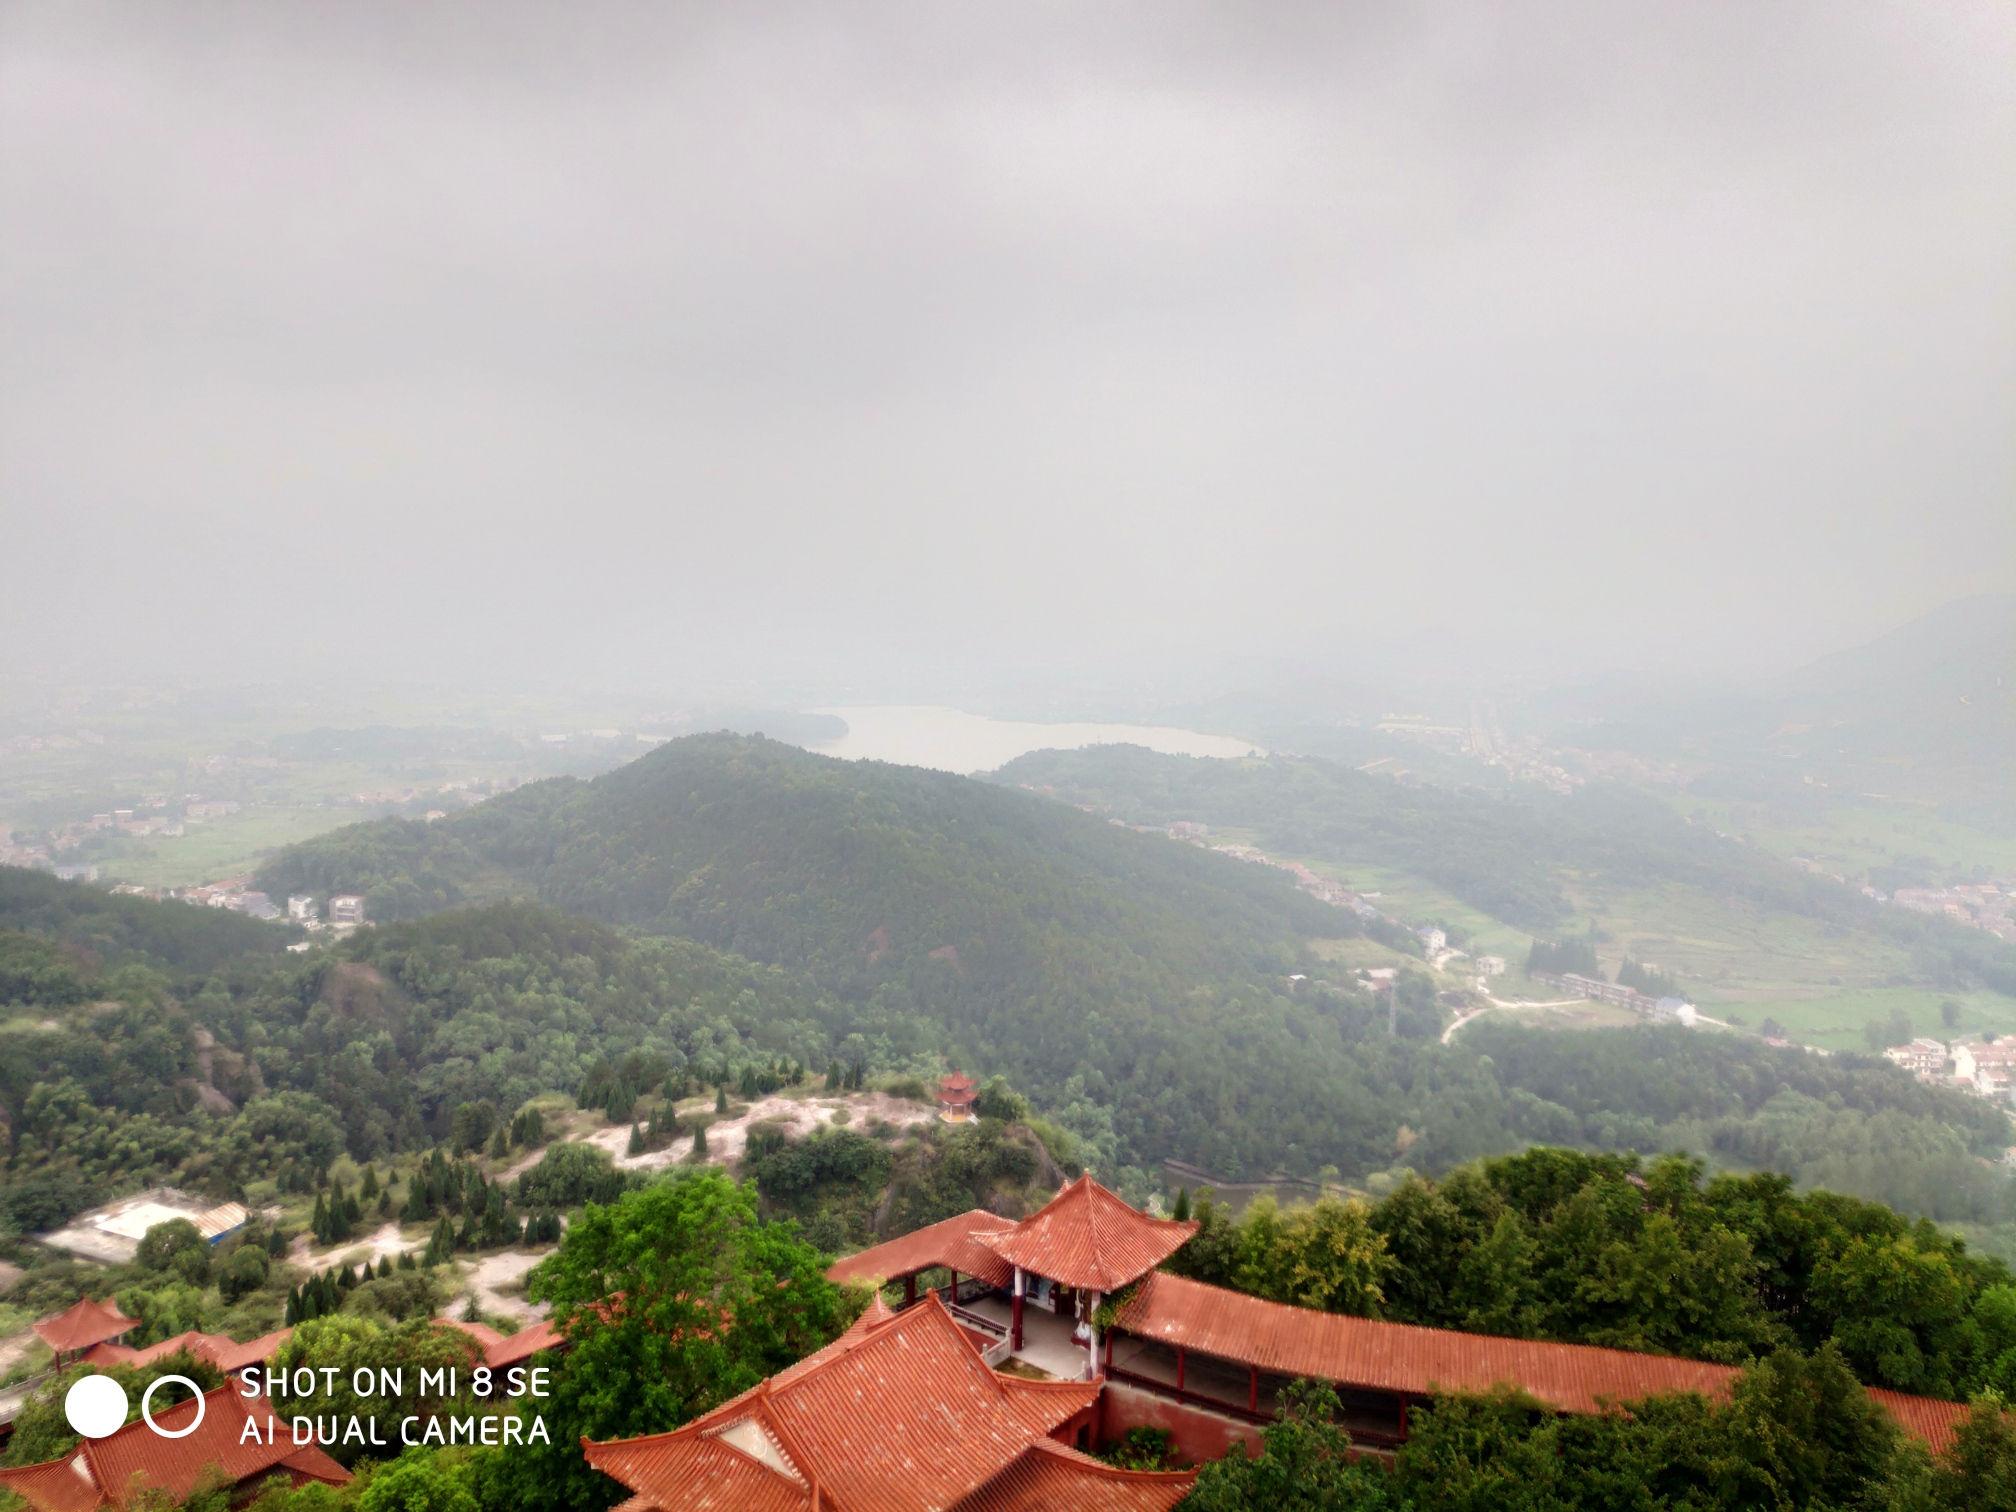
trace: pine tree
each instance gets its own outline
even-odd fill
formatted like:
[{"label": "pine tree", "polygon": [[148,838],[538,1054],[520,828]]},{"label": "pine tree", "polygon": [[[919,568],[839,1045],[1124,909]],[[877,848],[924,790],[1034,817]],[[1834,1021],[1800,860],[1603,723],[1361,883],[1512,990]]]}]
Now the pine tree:
[{"label": "pine tree", "polygon": [[704,1158],[708,1152],[708,1146],[706,1136],[706,1127],[703,1123],[695,1126],[692,1148],[692,1154],[696,1163]]},{"label": "pine tree", "polygon": [[380,1187],[374,1163],[366,1166],[362,1175],[358,1192],[360,1199],[369,1200],[378,1194]]},{"label": "pine tree", "polygon": [[728,1099],[725,1081],[717,1090],[717,1096],[715,1110],[716,1114],[726,1114],[728,1110]]},{"label": "pine tree", "polygon": [[311,1217],[310,1228],[318,1244],[325,1246],[333,1242],[329,1236],[329,1217],[327,1207],[322,1196],[318,1194]]},{"label": "pine tree", "polygon": [[641,1155],[645,1152],[646,1147],[644,1134],[640,1126],[632,1122],[627,1148],[627,1155],[633,1157]]},{"label": "pine tree", "polygon": [[377,1214],[381,1219],[389,1217],[393,1208],[392,1192],[389,1185],[380,1192],[377,1207]]},{"label": "pine tree", "polygon": [[269,1256],[276,1258],[284,1257],[286,1251],[286,1241],[277,1227],[268,1234],[267,1247]]},{"label": "pine tree", "polygon": [[825,1075],[825,1090],[830,1093],[841,1089],[842,1075],[841,1063],[837,1060],[831,1060],[828,1065]]},{"label": "pine tree", "polygon": [[414,1270],[419,1267],[411,1251],[401,1251],[396,1268],[402,1270]]},{"label": "pine tree", "polygon": [[744,1101],[754,1101],[759,1094],[758,1076],[754,1065],[745,1065],[742,1071],[739,1088]]},{"label": "pine tree", "polygon": [[1190,1197],[1186,1186],[1180,1188],[1173,1210],[1172,1216],[1175,1221],[1187,1221],[1191,1215]]},{"label": "pine tree", "polygon": [[394,1269],[392,1260],[389,1255],[381,1255],[380,1259],[376,1268],[376,1276],[380,1279],[391,1278]]},{"label": "pine tree", "polygon": [[499,1160],[507,1159],[509,1154],[509,1145],[505,1129],[500,1125],[492,1137],[489,1152],[492,1159]]}]

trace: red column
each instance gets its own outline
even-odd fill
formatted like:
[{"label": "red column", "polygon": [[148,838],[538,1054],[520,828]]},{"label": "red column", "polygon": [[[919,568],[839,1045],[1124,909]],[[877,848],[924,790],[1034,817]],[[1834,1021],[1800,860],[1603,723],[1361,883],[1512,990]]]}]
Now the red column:
[{"label": "red column", "polygon": [[951,1273],[951,1281],[948,1302],[953,1305],[957,1305],[958,1297],[959,1273],[954,1269]]},{"label": "red column", "polygon": [[1259,1379],[1257,1366],[1249,1366],[1249,1411],[1257,1416],[1258,1411]]},{"label": "red column", "polygon": [[1179,1394],[1183,1391],[1185,1382],[1186,1350],[1179,1344],[1176,1348],[1176,1388]]},{"label": "red column", "polygon": [[1023,1320],[1024,1300],[1023,1283],[1018,1275],[1012,1298],[1011,1323],[1011,1351],[1019,1352],[1023,1345]]},{"label": "red column", "polygon": [[914,1304],[917,1299],[916,1294],[916,1277],[914,1273],[904,1277],[904,1285],[905,1291],[904,1302],[906,1307]]}]

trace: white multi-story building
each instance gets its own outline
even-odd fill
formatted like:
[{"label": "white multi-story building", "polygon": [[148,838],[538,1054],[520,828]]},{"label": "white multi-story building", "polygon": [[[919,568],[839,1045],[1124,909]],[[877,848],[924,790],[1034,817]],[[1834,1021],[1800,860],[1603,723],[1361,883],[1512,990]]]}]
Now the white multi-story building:
[{"label": "white multi-story building", "polygon": [[1902,1068],[1920,1076],[1936,1075],[1943,1070],[1948,1056],[1946,1044],[1937,1040],[1922,1037],[1914,1039],[1906,1045],[1893,1047],[1884,1052],[1885,1057]]},{"label": "white multi-story building", "polygon": [[362,925],[365,921],[363,896],[354,894],[339,894],[331,897],[328,904],[329,922],[333,925]]}]

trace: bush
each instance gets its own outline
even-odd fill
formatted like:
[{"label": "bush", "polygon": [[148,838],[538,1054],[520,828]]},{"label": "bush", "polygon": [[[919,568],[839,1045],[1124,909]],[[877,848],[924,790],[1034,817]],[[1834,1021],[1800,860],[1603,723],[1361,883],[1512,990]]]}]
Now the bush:
[{"label": "bush", "polygon": [[147,1271],[158,1273],[170,1269],[179,1257],[187,1253],[207,1251],[208,1246],[200,1231],[191,1220],[178,1218],[150,1227],[140,1242],[135,1257],[135,1262]]},{"label": "bush", "polygon": [[240,1246],[225,1264],[218,1280],[221,1299],[229,1306],[264,1287],[269,1273],[268,1258],[260,1246],[248,1243]]}]

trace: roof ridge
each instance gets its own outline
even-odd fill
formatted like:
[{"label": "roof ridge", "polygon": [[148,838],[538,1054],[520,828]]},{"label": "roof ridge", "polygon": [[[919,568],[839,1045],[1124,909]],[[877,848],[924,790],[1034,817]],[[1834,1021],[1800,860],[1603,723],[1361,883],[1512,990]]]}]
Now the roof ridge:
[{"label": "roof ridge", "polygon": [[1178,1470],[1151,1471],[1123,1468],[1086,1454],[1046,1436],[1041,1436],[1031,1441],[1025,1452],[1035,1451],[1049,1454],[1112,1479],[1155,1482],[1191,1475],[1195,1472]]}]

